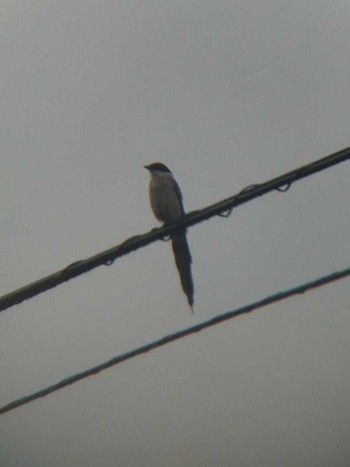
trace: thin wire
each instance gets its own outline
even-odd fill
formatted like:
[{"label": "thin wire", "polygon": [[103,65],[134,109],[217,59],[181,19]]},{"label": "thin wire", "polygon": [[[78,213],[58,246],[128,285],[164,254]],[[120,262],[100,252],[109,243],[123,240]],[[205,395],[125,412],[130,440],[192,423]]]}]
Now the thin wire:
[{"label": "thin wire", "polygon": [[118,258],[158,240],[166,239],[171,234],[177,230],[192,226],[217,215],[228,217],[231,213],[233,208],[274,190],[285,191],[296,181],[350,159],[350,147],[340,151],[261,184],[249,186],[233,196],[200,210],[191,212],[185,216],[176,224],[154,229],[147,233],[132,237],[117,246],[84,260],[77,261],[57,272],[0,297],[0,312],[35,296],[75,277],[102,265],[110,265]]},{"label": "thin wire", "polygon": [[125,361],[185,337],[191,334],[196,333],[240,315],[244,314],[288,298],[294,295],[301,294],[313,289],[343,278],[350,275],[350,268],[348,268],[322,277],[312,281],[284,291],[275,294],[253,303],[234,310],[228,311],[209,320],[179,331],[169,335],[123,354],[116,356],[105,362],[89,369],[66,378],[55,384],[32,394],[16,400],[0,408],[0,415],[10,411],[35,400],[46,396],[67,386],[75,383],[83,379],[119,364]]}]

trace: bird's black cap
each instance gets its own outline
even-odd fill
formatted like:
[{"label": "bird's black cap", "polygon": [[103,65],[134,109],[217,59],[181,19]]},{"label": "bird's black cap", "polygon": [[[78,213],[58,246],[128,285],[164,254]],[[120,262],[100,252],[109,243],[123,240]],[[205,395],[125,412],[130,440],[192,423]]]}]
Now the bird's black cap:
[{"label": "bird's black cap", "polygon": [[152,172],[153,171],[158,171],[162,172],[171,173],[171,172],[168,168],[168,167],[163,164],[159,162],[155,162],[148,165],[144,165],[144,169],[145,168]]}]

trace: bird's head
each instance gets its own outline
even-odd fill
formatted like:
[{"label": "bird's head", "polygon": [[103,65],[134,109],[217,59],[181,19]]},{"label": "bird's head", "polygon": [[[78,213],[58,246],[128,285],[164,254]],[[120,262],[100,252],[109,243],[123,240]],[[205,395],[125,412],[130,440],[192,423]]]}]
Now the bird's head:
[{"label": "bird's head", "polygon": [[145,168],[150,171],[151,174],[154,173],[160,172],[163,173],[171,174],[171,172],[168,168],[167,166],[162,163],[158,162],[155,162],[148,165],[144,165],[144,169]]}]

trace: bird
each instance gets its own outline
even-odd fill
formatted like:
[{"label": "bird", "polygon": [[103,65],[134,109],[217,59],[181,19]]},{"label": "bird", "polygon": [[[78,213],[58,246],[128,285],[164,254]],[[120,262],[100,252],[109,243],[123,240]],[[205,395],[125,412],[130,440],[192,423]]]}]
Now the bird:
[{"label": "bird", "polygon": [[[178,222],[184,215],[183,199],[181,191],[172,173],[167,166],[159,162],[155,162],[144,166],[150,173],[149,194],[150,204],[153,212],[156,218],[165,225]],[[185,294],[192,313],[193,313],[194,296],[194,287],[191,269],[192,259],[186,236],[186,230],[182,229],[171,234],[172,248],[181,283],[182,289]]]}]

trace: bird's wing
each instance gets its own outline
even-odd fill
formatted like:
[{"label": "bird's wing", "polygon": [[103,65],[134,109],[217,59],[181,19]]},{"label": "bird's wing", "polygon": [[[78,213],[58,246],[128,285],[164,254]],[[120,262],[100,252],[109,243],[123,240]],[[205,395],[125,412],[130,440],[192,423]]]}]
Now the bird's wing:
[{"label": "bird's wing", "polygon": [[185,213],[184,211],[183,200],[182,194],[180,188],[178,184],[174,178],[172,178],[173,186],[180,204],[182,215],[186,214]]}]

